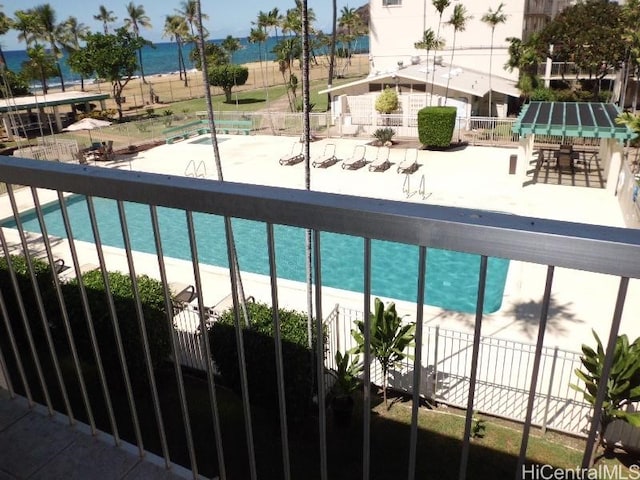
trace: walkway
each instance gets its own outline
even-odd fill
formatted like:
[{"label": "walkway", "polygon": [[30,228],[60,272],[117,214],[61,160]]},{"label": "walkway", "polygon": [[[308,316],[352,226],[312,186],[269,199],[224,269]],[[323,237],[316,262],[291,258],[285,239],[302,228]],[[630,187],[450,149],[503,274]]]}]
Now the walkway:
[{"label": "walkway", "polygon": [[38,406],[30,410],[25,399],[21,398],[11,399],[7,390],[0,388],[0,461],[0,480],[27,479],[70,479],[113,480],[121,479],[132,480],[168,480],[193,478],[192,473],[182,467],[174,466],[171,471],[165,470],[163,461],[154,455],[147,453],[144,459],[139,458],[137,448],[128,444],[123,444],[121,448],[114,447],[112,436],[102,433],[95,437],[91,436],[89,429],[86,425],[78,424],[74,427],[70,427],[65,416],[58,414],[50,418],[43,407]]}]

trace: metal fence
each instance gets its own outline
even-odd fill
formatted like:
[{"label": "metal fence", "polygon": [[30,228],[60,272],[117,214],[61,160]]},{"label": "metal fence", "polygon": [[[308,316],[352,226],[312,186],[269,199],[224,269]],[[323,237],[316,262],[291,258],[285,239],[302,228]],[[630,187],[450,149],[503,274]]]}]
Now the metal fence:
[{"label": "metal fence", "polygon": [[[424,305],[427,249],[442,248],[480,255],[477,304],[483,306],[489,256],[545,265],[548,273],[540,312],[548,312],[555,267],[607,274],[619,278],[617,301],[612,311],[603,378],[608,377],[630,278],[640,278],[640,233],[636,230],[535,219],[499,213],[252,185],[246,185],[104,168],[0,157],[0,181],[9,185],[26,183],[43,233],[41,240],[50,264],[55,264],[53,248],[66,250],[78,278],[82,272],[78,251],[87,243],[75,241],[63,202],[66,191],[88,196],[88,219],[95,244],[82,253],[92,253],[108,286],[107,264],[116,256],[133,281],[131,292],[138,308],[132,318],[120,319],[109,289],[105,297],[104,320],[117,332],[123,321],[146,332],[136,272],[156,264],[155,274],[163,286],[167,324],[173,328],[174,318],[157,207],[170,207],[185,214],[189,263],[198,297],[198,324],[203,335],[204,358],[209,359],[200,251],[220,247],[232,261],[235,257],[229,221],[222,235],[197,229],[192,218],[195,212],[256,221],[264,227],[265,239],[252,238],[252,248],[264,248],[268,253],[269,304],[277,311],[281,284],[275,269],[276,259],[290,252],[275,249],[274,224],[311,229],[313,245],[314,325],[316,334],[314,371],[318,379],[324,375],[323,309],[324,305],[322,232],[329,231],[361,238],[361,248],[353,254],[362,259],[363,273],[362,311],[366,323],[371,309],[371,243],[373,239],[416,245],[420,255],[406,268],[418,270],[415,305]],[[182,459],[197,479],[204,457],[217,456],[216,470],[210,475],[226,478],[226,467],[248,469],[227,474],[234,478],[258,478],[259,467],[278,470],[280,478],[302,478],[305,472],[329,479],[331,451],[341,432],[327,430],[328,414],[325,384],[319,381],[316,392],[317,414],[305,435],[313,438],[312,456],[290,462],[290,453],[302,451],[291,446],[288,435],[292,428],[285,398],[283,347],[277,339],[275,360],[278,427],[271,416],[266,422],[256,421],[257,410],[250,401],[244,358],[246,353],[236,316],[236,337],[241,393],[233,407],[219,411],[220,397],[212,363],[206,362],[206,387],[196,403],[187,402],[181,368],[173,368],[175,401],[168,411],[164,402],[169,393],[158,388],[145,334],[141,334],[141,367],[135,371],[137,385],[146,384],[142,401],[131,386],[127,361],[122,352],[122,337],[114,335],[118,353],[111,377],[122,374],[121,387],[113,390],[99,373],[102,363],[94,346],[96,373],[91,378],[101,396],[96,405],[87,398],[82,367],[73,353],[77,341],[66,327],[56,331],[57,343],[52,338],[47,319],[48,306],[58,305],[66,313],[58,276],[54,275],[48,296],[25,297],[11,262],[7,266],[12,278],[0,286],[0,309],[3,330],[0,366],[8,373],[6,360],[52,365],[46,378],[38,367],[28,376],[19,368],[11,370],[7,382],[12,396],[16,386],[25,385],[28,402],[35,404],[34,392],[44,393],[37,397],[51,412],[62,411],[72,422],[81,412],[89,412],[87,422],[94,433],[98,428],[90,413],[95,409],[110,411],[102,428],[110,428],[116,446],[124,424],[142,456],[149,447],[162,457],[168,469],[175,460],[174,446],[167,441],[166,423],[180,421]],[[399,381],[421,386],[433,377],[435,398],[449,396],[466,407],[464,434],[459,442],[459,461],[451,467],[462,480],[468,475],[472,416],[481,401],[496,409],[498,383],[513,383],[514,402],[527,403],[521,449],[513,474],[523,470],[532,423],[540,421],[539,398],[559,397],[567,382],[558,375],[564,359],[545,349],[542,340],[519,355],[520,368],[504,371],[499,381],[492,371],[496,357],[513,363],[514,346],[481,337],[483,315],[477,307],[474,335],[445,334],[423,329],[423,308],[416,308],[416,359],[396,372]],[[376,382],[380,374],[371,364],[369,339],[365,336],[365,369],[359,440],[362,450],[352,464],[335,466],[349,478],[368,477],[387,451],[381,452],[372,415],[371,381]],[[155,253],[140,255],[132,250],[126,201],[147,205]],[[103,248],[93,198],[116,199],[123,250]],[[410,422],[405,425],[409,440],[401,463],[393,463],[396,475],[416,478],[418,447],[420,391],[413,388]],[[49,239],[42,217],[41,189],[50,190],[64,220],[68,240]],[[590,464],[604,392],[599,390],[583,454],[583,466]],[[203,446],[193,444],[191,415],[195,409],[211,413],[209,422],[195,426],[212,432]],[[0,229],[0,242],[5,259],[10,257],[9,235],[27,252],[30,246],[19,221],[16,230]],[[41,350],[34,348],[33,337],[28,334],[18,345],[11,331],[11,320],[30,333],[32,325],[39,325]],[[358,314],[347,310],[337,317],[343,320],[335,348],[346,348],[350,338],[347,327]],[[87,299],[81,295],[81,308],[73,313],[83,326],[93,324]],[[546,422],[554,426],[567,402],[557,407],[548,401]],[[267,460],[257,461],[256,443],[273,447],[275,437],[279,442]],[[15,318],[8,319],[5,299],[17,298],[21,306]],[[8,205],[16,221],[21,213],[12,188],[8,190]],[[154,430],[157,443],[151,447],[143,439],[140,415],[145,415],[144,431]],[[223,445],[243,451],[241,466],[224,453]],[[227,270],[229,291],[238,292],[238,271]],[[108,405],[115,399],[126,407],[117,420]],[[24,269],[31,276],[34,293],[41,291],[29,259]],[[178,358],[179,348],[172,335],[170,345],[173,358]],[[32,317],[25,316],[25,303],[36,309]],[[69,385],[73,386],[77,403],[69,401]],[[543,313],[538,324],[544,332],[547,316]],[[70,378],[63,378],[60,360],[64,363]],[[540,385],[530,390],[524,377]],[[264,428],[273,429],[265,440]],[[273,317],[278,332],[279,316]],[[81,347],[91,348],[91,341]]]},{"label": "metal fence", "polygon": [[[525,422],[527,413],[527,400],[536,354],[536,345],[502,338],[481,336],[479,340],[479,354],[475,382],[475,410],[519,422]],[[563,350],[556,347],[542,347],[540,354],[540,362],[531,422],[543,430],[550,429],[585,437],[590,423],[592,408],[570,384],[579,382],[574,372],[582,367],[579,353]],[[471,364],[474,334],[436,327],[424,327],[422,347],[421,383],[419,390],[421,396],[434,402],[466,408],[472,368]],[[358,346],[350,332],[356,328],[355,321],[363,321],[362,311],[336,306],[325,321],[328,351],[326,361],[327,368],[335,368],[334,356],[337,351],[346,352]],[[409,394],[413,393],[413,363],[407,358],[391,371],[388,380],[390,387]],[[609,430],[609,436],[629,448],[640,449],[640,430],[625,424],[617,424]],[[371,381],[379,385],[383,384],[382,371],[374,359],[371,365]],[[415,350],[408,349],[409,355],[415,355]]]}]

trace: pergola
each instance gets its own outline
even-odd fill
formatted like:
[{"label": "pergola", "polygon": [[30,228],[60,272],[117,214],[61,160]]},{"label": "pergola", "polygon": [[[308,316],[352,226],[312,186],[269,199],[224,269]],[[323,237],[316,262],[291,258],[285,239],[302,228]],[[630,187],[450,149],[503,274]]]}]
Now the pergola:
[{"label": "pergola", "polygon": [[532,159],[536,134],[540,135],[561,137],[563,144],[569,138],[595,138],[600,139],[599,151],[598,155],[604,170],[603,175],[607,182],[607,189],[615,193],[615,190],[623,156],[623,141],[633,139],[638,135],[625,125],[620,125],[615,122],[621,110],[615,105],[610,103],[594,102],[544,102],[534,101],[524,106],[511,131],[520,135],[519,157],[519,173],[526,175],[526,167]]},{"label": "pergola", "polygon": [[84,104],[88,107],[90,102],[100,102],[102,110],[106,109],[105,100],[109,98],[109,94],[82,92],[78,91],[69,91],[45,94],[0,99],[0,112],[4,129],[10,139],[14,137],[15,132],[33,130],[36,128],[18,124],[12,114],[20,112],[35,110],[38,117],[38,127],[42,121],[41,115],[45,108],[50,107],[53,109],[56,128],[60,131],[63,127],[59,107],[67,105]]}]

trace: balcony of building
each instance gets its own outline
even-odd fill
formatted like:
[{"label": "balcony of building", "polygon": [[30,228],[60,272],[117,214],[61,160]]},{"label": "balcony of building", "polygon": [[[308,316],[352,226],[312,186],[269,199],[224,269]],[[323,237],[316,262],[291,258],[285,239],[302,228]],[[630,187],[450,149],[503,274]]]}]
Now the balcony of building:
[{"label": "balcony of building", "polygon": [[[569,377],[552,387],[562,358],[545,361],[559,335],[576,350],[591,340],[591,326],[601,332],[608,357],[603,375],[609,375],[616,336],[622,332],[636,338],[640,268],[640,233],[635,229],[544,219],[491,211],[405,202],[131,171],[2,157],[0,161],[0,181],[7,185],[5,207],[11,213],[0,232],[0,241],[9,280],[0,286],[2,337],[0,363],[6,378],[6,392],[0,402],[0,443],[5,454],[0,470],[10,478],[164,478],[169,475],[216,478],[386,478],[424,478],[430,467],[421,460],[427,450],[442,455],[449,439],[426,444],[418,419],[426,400],[455,392],[465,422],[454,445],[455,461],[440,467],[440,478],[475,478],[489,452],[470,438],[474,412],[491,404],[517,404],[521,443],[497,478],[517,477],[530,462],[527,453],[534,428],[582,429],[582,465],[590,464],[605,390],[598,390],[595,410],[584,405],[580,396],[562,398]],[[235,307],[237,333],[243,321],[240,290],[271,306],[306,310],[305,230],[310,229],[314,366],[311,375],[322,380],[332,364],[324,350],[346,350],[352,318],[335,306],[337,302],[361,313],[352,319],[369,319],[374,297],[397,298],[398,307],[416,326],[414,354],[395,375],[410,418],[405,428],[394,424],[394,430],[404,442],[405,458],[385,458],[379,420],[371,411],[378,398],[370,382],[381,382],[366,340],[362,393],[349,435],[333,426],[326,381],[315,382],[311,421],[297,424],[285,394],[286,356],[276,335],[273,361],[275,411],[266,418],[251,399],[245,364],[251,348],[237,335],[240,387],[233,409],[210,359],[208,329],[222,298]],[[140,334],[140,347],[131,346],[115,330],[142,331],[149,320],[141,302],[141,273],[161,281],[165,323],[173,333],[184,315],[199,354],[199,368],[181,368],[184,344],[170,334],[170,361],[154,369],[152,344]],[[118,317],[120,297],[107,289],[101,308],[92,309],[82,283],[76,284],[80,294],[75,310],[65,303],[67,288],[88,266],[109,285],[108,271],[119,270],[130,278],[135,312],[129,319]],[[463,280],[438,279],[431,258],[444,250],[473,255]],[[527,366],[485,341],[513,331],[529,339]],[[116,362],[103,365],[90,326],[97,313],[113,328],[113,352],[100,352]],[[447,319],[465,330],[466,343],[440,351],[430,343],[434,334],[442,346],[446,332],[430,330],[441,319]],[[22,268],[9,255],[27,252],[55,268],[60,255],[70,260],[43,285],[29,259]],[[433,293],[444,287],[456,301],[464,295],[471,301],[453,310],[433,303]],[[206,259],[215,250],[232,265],[239,257],[240,269],[211,266]],[[185,256],[179,261],[166,252],[168,238],[175,235]],[[490,285],[505,261],[509,272],[501,288]],[[51,234],[49,215],[55,209],[63,234]],[[513,368],[502,376],[513,379],[500,387],[495,373],[499,366]],[[148,237],[138,237],[135,217],[144,216]],[[388,296],[379,287],[383,276],[399,289]],[[176,313],[175,298],[187,290],[175,285],[194,286]],[[107,230],[118,230],[120,246],[106,243]],[[247,266],[253,254],[265,268],[253,274]],[[76,219],[70,204],[80,204],[84,216]],[[385,248],[403,244],[399,259]],[[135,369],[123,352],[137,352]],[[83,223],[91,239],[77,237]],[[292,262],[295,279],[283,273]],[[77,323],[90,332],[78,338]],[[170,220],[163,215],[168,208],[178,215]],[[102,225],[105,215],[116,222],[111,226]],[[112,207],[99,213],[104,198]],[[549,405],[544,425],[539,414]],[[19,432],[36,434],[25,441]],[[81,460],[76,451],[91,452]],[[205,216],[217,224],[202,223]]]}]

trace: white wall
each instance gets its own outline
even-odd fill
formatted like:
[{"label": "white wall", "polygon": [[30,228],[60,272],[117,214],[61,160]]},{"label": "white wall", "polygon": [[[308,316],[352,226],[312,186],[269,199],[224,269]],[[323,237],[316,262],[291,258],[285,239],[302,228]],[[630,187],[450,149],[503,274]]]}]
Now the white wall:
[{"label": "white wall", "polygon": [[[370,52],[373,57],[376,70],[383,71],[397,65],[399,59],[409,65],[411,56],[425,56],[427,51],[414,49],[414,43],[421,40],[425,27],[437,32],[439,19],[437,12],[430,1],[422,0],[402,0],[402,5],[383,7],[383,0],[370,0],[371,23],[370,38]],[[482,16],[491,8],[495,10],[501,1],[482,2],[471,0],[464,1],[468,13],[474,17],[467,24],[465,31],[456,33],[456,50],[453,63],[462,67],[482,71],[488,71],[491,41],[491,29],[481,21]],[[503,11],[508,15],[507,22],[496,27],[494,38],[493,74],[510,78],[514,76],[502,68],[508,57],[507,50],[508,46],[507,37],[522,37],[525,0],[504,1]],[[445,40],[445,50],[440,53],[445,61],[449,62],[450,50],[453,45],[453,27],[443,24],[450,18],[454,7],[459,2],[455,1],[443,13],[443,23],[440,29],[440,37]]]}]

